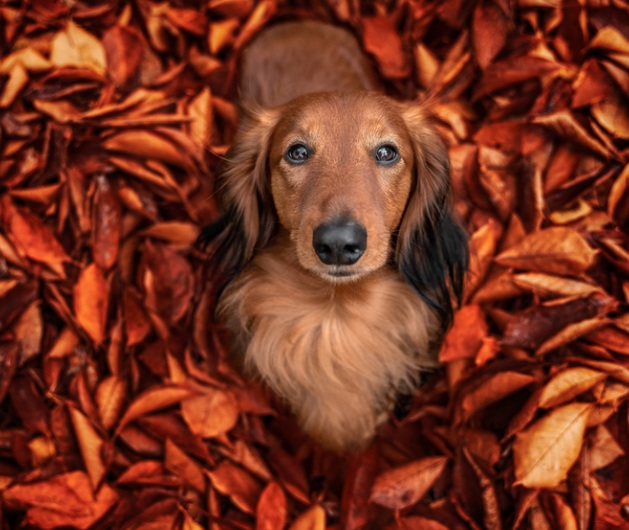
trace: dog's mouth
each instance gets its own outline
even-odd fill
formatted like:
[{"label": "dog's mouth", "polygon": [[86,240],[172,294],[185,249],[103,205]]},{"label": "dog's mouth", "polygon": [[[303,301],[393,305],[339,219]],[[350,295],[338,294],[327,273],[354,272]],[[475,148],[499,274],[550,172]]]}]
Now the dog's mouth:
[{"label": "dog's mouth", "polygon": [[358,279],[364,275],[363,271],[357,269],[353,269],[342,267],[334,267],[323,271],[319,271],[320,275],[321,275],[328,281],[335,283],[343,283],[352,281]]}]

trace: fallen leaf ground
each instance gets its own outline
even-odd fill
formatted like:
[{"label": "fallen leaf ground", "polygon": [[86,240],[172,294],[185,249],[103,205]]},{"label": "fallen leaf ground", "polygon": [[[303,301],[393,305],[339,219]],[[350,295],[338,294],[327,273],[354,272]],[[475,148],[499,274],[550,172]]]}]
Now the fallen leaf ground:
[{"label": "fallen leaf ground", "polygon": [[[513,0],[255,2],[248,0],[97,2],[4,0],[0,4],[0,475],[1,528],[194,529],[318,530],[329,529],[616,529],[629,527],[629,166],[629,7],[621,0]],[[237,126],[233,69],[238,52],[260,29],[277,20],[315,17],[351,28],[374,59],[392,95],[430,101],[438,124],[450,148],[457,211],[471,233],[472,262],[464,303],[440,353],[444,366],[413,397],[406,413],[386,424],[374,446],[362,454],[339,458],[316,449],[299,434],[289,416],[256,385],[243,380],[227,361],[222,330],[211,320],[217,280],[206,275],[204,254],[193,246],[200,227],[216,216],[211,180]]]}]

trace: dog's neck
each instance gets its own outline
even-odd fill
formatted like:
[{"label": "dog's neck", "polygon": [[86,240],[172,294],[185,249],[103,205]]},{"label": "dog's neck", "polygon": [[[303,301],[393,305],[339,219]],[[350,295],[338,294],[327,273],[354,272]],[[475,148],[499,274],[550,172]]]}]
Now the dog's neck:
[{"label": "dog's neck", "polygon": [[[403,280],[397,270],[386,268],[350,284],[333,284],[306,271],[297,262],[292,248],[285,238],[278,238],[255,258],[227,288],[220,301],[219,312],[232,331],[245,366],[258,376],[280,396],[287,399],[303,428],[325,445],[336,449],[363,446],[390,409],[395,393],[412,391],[420,369],[435,366],[430,343],[438,327],[437,319],[420,298]],[[336,439],[330,439],[325,433],[335,433]]]}]

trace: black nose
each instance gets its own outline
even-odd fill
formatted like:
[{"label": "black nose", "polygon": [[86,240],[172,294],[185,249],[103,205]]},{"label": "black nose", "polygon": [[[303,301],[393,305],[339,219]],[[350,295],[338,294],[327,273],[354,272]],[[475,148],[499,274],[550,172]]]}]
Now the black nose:
[{"label": "black nose", "polygon": [[363,254],[366,248],[367,238],[367,232],[362,226],[352,221],[334,221],[329,223],[324,223],[320,225],[314,230],[313,237],[313,246],[317,255],[322,262],[327,265],[351,265],[357,262]]}]

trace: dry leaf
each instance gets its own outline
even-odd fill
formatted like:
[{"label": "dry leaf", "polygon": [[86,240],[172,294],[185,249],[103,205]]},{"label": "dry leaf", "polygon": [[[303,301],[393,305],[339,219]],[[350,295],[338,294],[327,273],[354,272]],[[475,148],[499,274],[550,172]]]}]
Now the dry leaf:
[{"label": "dry leaf", "polygon": [[231,393],[206,386],[199,390],[199,395],[182,401],[182,411],[183,417],[193,433],[202,438],[216,437],[226,433],[233,428],[238,420],[239,412],[235,398]]},{"label": "dry leaf", "polygon": [[82,270],[76,283],[73,290],[74,300],[74,310],[79,323],[87,333],[92,340],[98,345],[102,343],[105,337],[105,330],[107,313],[108,295],[107,283],[101,270],[94,262]]},{"label": "dry leaf", "polygon": [[53,39],[51,45],[50,60],[53,65],[61,67],[66,66],[71,66],[79,68],[86,68],[92,70],[100,75],[104,75],[107,67],[105,50],[99,40],[92,34],[70,21],[67,24],[65,29],[57,33]]},{"label": "dry leaf", "polygon": [[384,472],[376,478],[370,496],[371,502],[397,510],[408,507],[420,500],[428,491],[444,470],[448,460],[447,457],[426,457]]},{"label": "dry leaf", "polygon": [[261,493],[256,509],[256,530],[280,530],[285,527],[287,516],[287,505],[286,496],[280,485],[274,481],[270,481]]},{"label": "dry leaf", "polygon": [[300,514],[294,521],[289,528],[289,530],[325,530],[326,526],[326,516],[325,511],[320,505],[314,505],[306,511]]},{"label": "dry leaf", "polygon": [[409,73],[409,67],[408,60],[399,35],[396,31],[389,19],[381,16],[377,16],[362,19],[362,35],[364,46],[366,51],[374,55],[382,73],[386,78],[394,79],[406,77]]},{"label": "dry leaf", "polygon": [[75,471],[69,473],[57,475],[46,481],[23,484],[16,484],[3,491],[3,499],[7,506],[11,508],[27,509],[26,522],[35,527],[45,529],[51,529],[61,527],[70,527],[80,529],[85,529],[89,528],[100,519],[118,502],[118,495],[111,487],[105,484],[93,495],[89,477],[81,471]]},{"label": "dry leaf", "polygon": [[254,514],[262,489],[257,481],[242,469],[224,460],[213,470],[209,472],[210,479],[214,487],[221,493],[228,496],[237,507],[247,513]]},{"label": "dry leaf", "polygon": [[577,396],[590,389],[607,377],[605,373],[598,371],[582,367],[575,367],[566,369],[561,371],[546,384],[539,397],[539,406],[548,409],[558,406],[571,401]]},{"label": "dry leaf", "polygon": [[556,486],[566,479],[568,472],[577,459],[581,449],[588,419],[588,415],[592,408],[591,404],[581,403],[570,403],[552,411],[546,416],[536,422],[525,431],[517,435],[513,443],[514,465],[516,483],[531,488],[551,488]]},{"label": "dry leaf", "polygon": [[495,260],[502,265],[522,270],[543,272],[553,274],[578,275],[586,270],[593,264],[596,253],[578,233],[570,229],[559,227],[554,227],[534,232],[526,237],[519,243],[498,255]]}]

